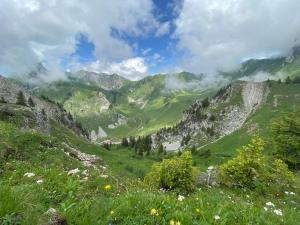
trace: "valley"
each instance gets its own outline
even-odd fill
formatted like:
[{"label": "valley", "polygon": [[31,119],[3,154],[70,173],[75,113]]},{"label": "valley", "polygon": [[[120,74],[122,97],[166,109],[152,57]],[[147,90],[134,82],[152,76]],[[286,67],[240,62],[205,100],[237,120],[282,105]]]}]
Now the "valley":
[{"label": "valley", "polygon": [[[296,47],[288,57],[246,61],[238,71],[219,74],[223,79],[207,84],[204,76],[186,72],[148,76],[137,81],[131,81],[116,74],[95,73],[81,70],[75,73],[66,73],[67,79],[46,83],[29,83],[30,79],[36,79],[39,73],[31,72],[27,81],[0,77],[0,224],[42,224],[53,225],[76,224],[165,224],[175,225],[205,224],[296,224],[299,219],[299,152],[299,129],[300,85],[298,75],[299,53]],[[257,82],[256,74],[269,73],[268,78]],[[39,65],[37,69],[46,75],[48,71]]]}]

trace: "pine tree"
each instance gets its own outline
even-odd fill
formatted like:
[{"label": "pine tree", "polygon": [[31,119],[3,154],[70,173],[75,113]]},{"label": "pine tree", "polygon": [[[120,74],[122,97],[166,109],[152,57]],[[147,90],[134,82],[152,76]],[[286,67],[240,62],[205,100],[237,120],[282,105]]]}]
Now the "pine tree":
[{"label": "pine tree", "polygon": [[289,84],[290,83],[292,82],[291,78],[288,76],[285,81],[285,83]]},{"label": "pine tree", "polygon": [[210,99],[206,98],[202,101],[202,106],[204,107],[208,107],[210,103],[209,104],[209,100]]},{"label": "pine tree", "polygon": [[0,103],[7,103],[7,101],[3,98],[5,97],[1,97],[0,99]]},{"label": "pine tree", "polygon": [[122,141],[122,143],[121,143],[123,147],[128,147],[129,144],[127,138],[123,138]]},{"label": "pine tree", "polygon": [[158,155],[162,154],[164,151],[164,145],[163,147],[162,143],[160,143],[158,149]]},{"label": "pine tree", "polygon": [[19,92],[17,96],[17,100],[16,104],[18,105],[22,105],[27,106],[26,101],[24,95],[22,91],[19,91]]},{"label": "pine tree", "polygon": [[22,91],[19,91],[17,96],[17,100],[16,104],[20,105],[27,106],[26,101],[24,95]]},{"label": "pine tree", "polygon": [[35,108],[35,104],[32,98],[30,97],[29,96],[28,101],[29,106],[33,108],[34,106]]},{"label": "pine tree", "polygon": [[133,148],[135,146],[136,142],[135,138],[131,136],[130,135],[129,142],[129,147]]}]

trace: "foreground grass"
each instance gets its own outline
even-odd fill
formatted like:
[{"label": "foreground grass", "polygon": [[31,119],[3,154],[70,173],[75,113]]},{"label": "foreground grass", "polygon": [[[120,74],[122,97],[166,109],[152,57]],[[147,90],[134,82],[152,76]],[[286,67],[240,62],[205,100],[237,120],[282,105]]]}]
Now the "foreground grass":
[{"label": "foreground grass", "polygon": [[[244,189],[211,188],[203,188],[185,197],[182,201],[178,200],[178,194],[171,192],[162,192],[145,187],[134,172],[119,174],[124,165],[119,165],[118,160],[127,161],[136,170],[145,170],[155,161],[150,159],[140,159],[132,158],[125,149],[114,149],[108,151],[77,138],[56,125],[56,137],[50,136],[45,136],[33,131],[23,131],[8,123],[0,122],[0,224],[20,224],[24,225],[45,224],[49,216],[46,212],[50,208],[54,208],[71,224],[83,225],[98,224],[104,225],[113,224],[139,225],[148,224],[175,224],[180,225],[209,224],[297,224],[300,220],[299,193],[290,194],[296,190],[285,190],[273,189],[269,191],[256,192]],[[107,169],[99,170],[84,167],[77,161],[65,155],[60,148],[63,141],[83,151],[99,155],[108,163]],[[73,175],[68,175],[69,171],[78,167],[79,172]],[[273,210],[281,210],[282,215],[278,215]],[[32,177],[23,176],[27,173],[34,173]],[[274,207],[265,204],[272,201]]]}]

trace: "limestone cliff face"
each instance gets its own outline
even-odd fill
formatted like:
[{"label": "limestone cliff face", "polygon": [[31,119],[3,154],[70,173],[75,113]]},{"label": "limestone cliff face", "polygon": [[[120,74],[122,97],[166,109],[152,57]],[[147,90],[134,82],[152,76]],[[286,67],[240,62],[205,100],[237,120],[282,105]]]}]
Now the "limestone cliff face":
[{"label": "limestone cliff face", "polygon": [[[68,115],[66,111],[60,106],[54,103],[37,97],[33,95],[27,90],[23,88],[9,80],[1,76],[0,77],[0,98],[2,98],[8,103],[0,103],[0,111],[6,115],[14,116],[22,114],[23,116],[23,126],[36,129],[41,131],[45,133],[49,133],[51,127],[50,120],[53,120],[60,123],[66,127],[71,129],[81,136],[83,136],[81,129],[76,125]],[[16,105],[17,99],[18,94],[21,90],[27,102],[30,96],[31,97],[35,105],[34,107]]]},{"label": "limestone cliff face", "polygon": [[213,99],[209,103],[205,103],[203,100],[199,100],[192,104],[184,113],[182,121],[172,128],[163,129],[153,135],[154,143],[162,142],[167,150],[175,150],[179,149],[184,145],[192,144],[194,138],[204,143],[208,143],[227,135],[242,127],[249,116],[259,108],[265,101],[269,93],[269,89],[266,82],[261,83],[251,82],[236,82],[221,89]]}]

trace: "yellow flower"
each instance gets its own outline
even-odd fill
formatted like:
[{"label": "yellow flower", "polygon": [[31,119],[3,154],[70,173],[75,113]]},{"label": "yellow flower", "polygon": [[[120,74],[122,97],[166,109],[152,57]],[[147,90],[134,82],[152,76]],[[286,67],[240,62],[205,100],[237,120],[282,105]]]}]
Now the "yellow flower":
[{"label": "yellow flower", "polygon": [[158,211],[154,208],[153,207],[150,211],[150,215],[154,216],[158,216],[159,215]]},{"label": "yellow flower", "polygon": [[178,221],[170,220],[170,225],[181,225],[180,221]]},{"label": "yellow flower", "polygon": [[114,214],[114,211],[111,210],[110,213],[111,215]]},{"label": "yellow flower", "polygon": [[111,189],[111,185],[108,184],[104,186],[104,190],[108,190],[107,191]]},{"label": "yellow flower", "polygon": [[198,213],[200,213],[200,209],[198,208],[197,208],[194,210]]}]

